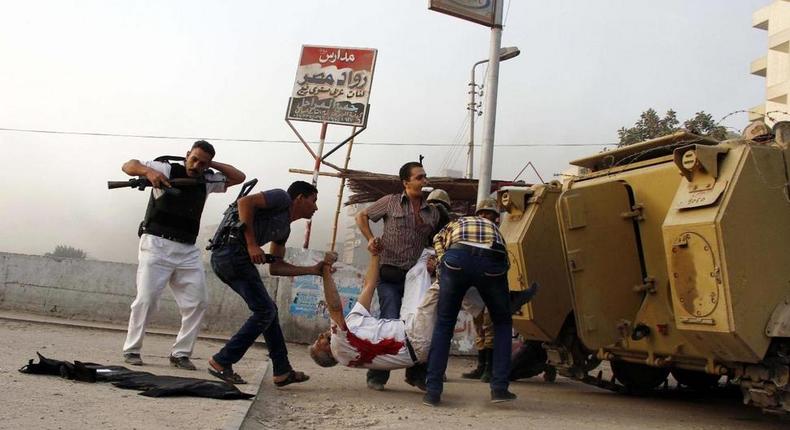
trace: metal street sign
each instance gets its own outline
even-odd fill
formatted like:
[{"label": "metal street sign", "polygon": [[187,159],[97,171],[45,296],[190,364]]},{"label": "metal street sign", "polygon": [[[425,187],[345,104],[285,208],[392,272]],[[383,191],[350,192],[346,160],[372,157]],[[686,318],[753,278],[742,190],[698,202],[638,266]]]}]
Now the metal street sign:
[{"label": "metal street sign", "polygon": [[495,26],[495,19],[496,3],[503,0],[430,0],[430,4],[429,9],[490,27]]},{"label": "metal street sign", "polygon": [[368,103],[377,53],[376,49],[303,45],[291,98],[290,98],[285,119],[365,127],[369,110]]}]

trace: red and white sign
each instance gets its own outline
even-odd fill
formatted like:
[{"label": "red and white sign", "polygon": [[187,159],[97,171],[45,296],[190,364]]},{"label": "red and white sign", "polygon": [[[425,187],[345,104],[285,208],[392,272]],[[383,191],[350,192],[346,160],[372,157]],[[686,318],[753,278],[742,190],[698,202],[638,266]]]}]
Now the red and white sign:
[{"label": "red and white sign", "polygon": [[375,49],[303,45],[301,56],[291,97],[285,119],[357,126],[365,126],[369,110],[368,103],[377,53]]}]

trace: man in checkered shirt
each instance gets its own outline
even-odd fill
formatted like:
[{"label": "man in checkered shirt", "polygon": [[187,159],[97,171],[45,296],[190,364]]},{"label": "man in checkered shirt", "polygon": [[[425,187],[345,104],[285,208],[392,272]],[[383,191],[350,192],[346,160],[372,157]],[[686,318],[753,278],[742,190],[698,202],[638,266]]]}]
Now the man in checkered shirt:
[{"label": "man in checkered shirt", "polygon": [[490,314],[494,329],[493,368],[491,382],[491,402],[513,401],[517,396],[508,390],[511,352],[512,323],[507,276],[509,265],[505,242],[494,221],[499,215],[495,201],[488,199],[480,203],[476,216],[465,216],[449,223],[434,237],[434,247],[437,253],[440,289],[437,309],[437,318],[429,354],[426,384],[427,391],[423,399],[424,405],[435,406],[439,404],[443,387],[443,376],[446,370],[453,331],[463,298],[469,288],[476,286]]}]

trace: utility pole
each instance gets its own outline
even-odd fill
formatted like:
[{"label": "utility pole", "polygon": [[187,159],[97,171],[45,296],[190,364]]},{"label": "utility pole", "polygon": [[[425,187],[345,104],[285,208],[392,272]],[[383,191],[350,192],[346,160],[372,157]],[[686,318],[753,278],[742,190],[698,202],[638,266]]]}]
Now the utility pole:
[{"label": "utility pole", "polygon": [[475,125],[476,117],[481,113],[477,108],[476,95],[482,96],[482,85],[479,95],[477,91],[477,86],[475,81],[476,67],[481,64],[488,62],[489,60],[487,59],[476,62],[473,66],[471,71],[470,88],[470,101],[467,109],[470,111],[470,124],[467,160],[467,165],[465,177],[472,180],[473,174],[474,143]]},{"label": "utility pole", "polygon": [[502,30],[503,1],[496,1],[495,20],[491,29],[488,73],[485,85],[488,93],[485,99],[484,109],[484,118],[482,151],[477,199],[478,203],[489,196],[491,187],[491,180],[495,130],[499,67]]}]

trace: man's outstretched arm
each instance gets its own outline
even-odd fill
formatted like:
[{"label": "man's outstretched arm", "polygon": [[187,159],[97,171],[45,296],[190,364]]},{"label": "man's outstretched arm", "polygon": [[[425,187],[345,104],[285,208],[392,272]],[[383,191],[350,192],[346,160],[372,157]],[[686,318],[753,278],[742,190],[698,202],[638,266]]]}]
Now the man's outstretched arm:
[{"label": "man's outstretched arm", "polygon": [[322,270],[323,286],[324,295],[330,317],[343,331],[347,331],[347,327],[345,322],[345,318],[343,314],[343,306],[332,275],[331,265],[324,265]]},{"label": "man's outstretched arm", "polygon": [[358,297],[357,300],[369,313],[371,309],[372,299],[379,280],[379,263],[380,257],[377,255],[372,255],[364,281],[363,288]]},{"label": "man's outstretched arm", "polygon": [[[327,264],[331,267],[337,257],[329,255],[334,253],[325,253],[325,259],[312,266],[297,266],[284,261],[285,251],[285,246],[271,241],[270,248],[270,254],[275,257],[275,261],[269,266],[271,276],[294,276],[311,275],[322,276],[323,273],[322,268]],[[251,251],[248,245],[248,253]],[[333,261],[327,261],[333,258]],[[260,254],[263,255],[262,249]]]}]

